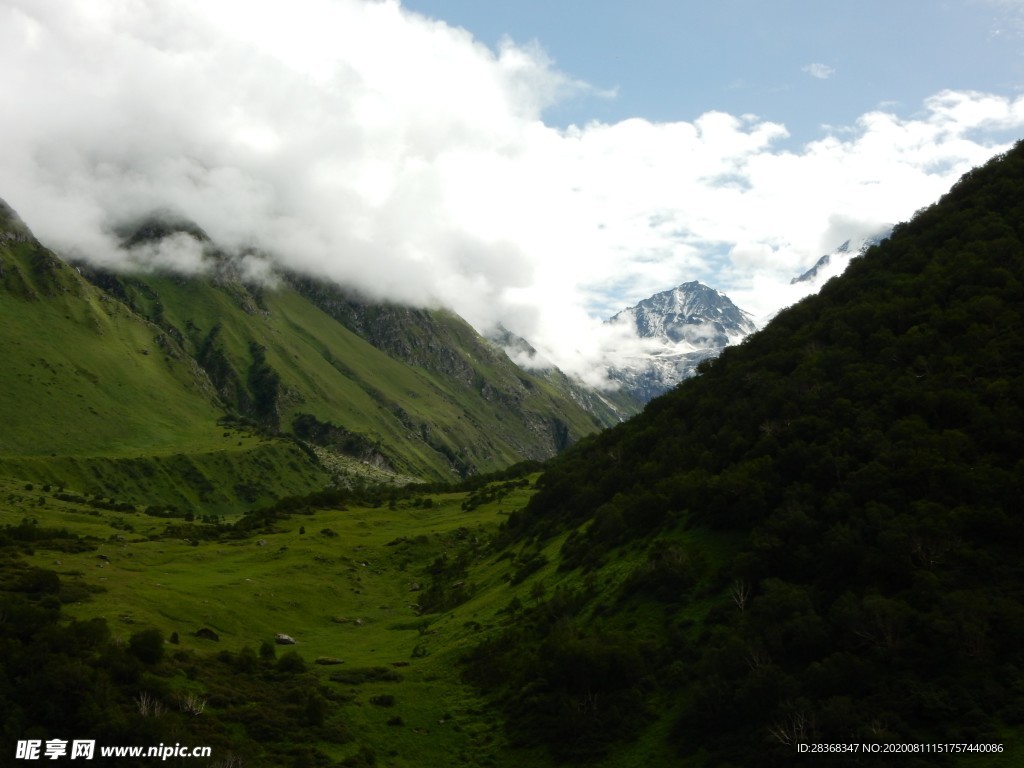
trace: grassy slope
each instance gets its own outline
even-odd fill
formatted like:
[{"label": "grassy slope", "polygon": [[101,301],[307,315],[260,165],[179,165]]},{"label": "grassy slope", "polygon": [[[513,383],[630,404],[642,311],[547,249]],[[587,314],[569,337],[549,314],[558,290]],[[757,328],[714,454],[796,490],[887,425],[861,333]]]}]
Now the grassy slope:
[{"label": "grassy slope", "polygon": [[[593,431],[600,425],[555,385],[522,372],[506,359],[483,346],[477,334],[461,320],[442,311],[427,313],[429,328],[406,327],[413,345],[430,341],[416,338],[416,332],[440,334],[449,349],[470,358],[473,370],[469,377],[450,376],[415,362],[404,361],[373,346],[287,286],[259,291],[258,298],[241,284],[154,276],[130,281],[131,300],[151,317],[158,311],[163,320],[192,338],[195,348],[218,322],[222,326],[218,340],[242,380],[251,361],[249,345],[253,341],[266,348],[267,362],[282,377],[281,428],[287,430],[295,413],[308,413],[379,442],[398,471],[438,479],[454,479],[450,458],[438,450],[439,445],[479,471],[495,470],[525,458],[543,458],[545,445],[552,442],[546,422],[562,420],[576,437]],[[517,401],[509,392],[530,380],[530,394]]]},{"label": "grassy slope", "polygon": [[[150,277],[145,282],[160,295],[166,319],[180,329],[192,322],[199,336],[204,336],[219,322],[225,352],[242,378],[251,359],[248,347],[251,340],[267,348],[267,363],[282,376],[282,387],[286,393],[282,403],[282,428],[287,428],[294,413],[305,412],[394,446],[389,454],[401,453],[399,469],[410,472],[441,474],[441,463],[420,442],[409,439],[408,433],[375,394],[390,386],[409,391],[424,388],[409,369],[385,356],[290,292],[267,294],[267,310],[249,315],[238,307],[240,295],[203,281],[189,281],[167,277]],[[356,372],[355,376],[340,375],[338,367]]]},{"label": "grassy slope", "polygon": [[[521,758],[508,759],[499,720],[455,673],[456,656],[476,640],[477,624],[488,625],[515,593],[527,600],[528,583],[511,590],[504,583],[509,563],[491,556],[478,560],[471,576],[479,597],[445,614],[421,616],[411,607],[419,596],[409,587],[429,581],[423,570],[437,555],[456,552],[492,532],[506,510],[524,503],[527,491],[517,491],[504,500],[466,513],[459,507],[466,494],[440,495],[434,508],[417,510],[404,501],[398,509],[363,508],[324,510],[284,522],[280,533],[258,535],[239,541],[191,545],[179,539],[147,540],[146,535],[163,529],[163,521],[137,514],[100,511],[48,498],[44,508],[37,503],[46,493],[0,482],[0,524],[19,522],[24,516],[107,540],[97,551],[78,554],[39,552],[31,559],[40,566],[57,570],[64,579],[106,589],[90,601],[65,607],[73,618],[106,617],[116,634],[126,637],[141,627],[156,626],[166,635],[178,631],[182,650],[209,652],[254,647],[284,631],[299,640],[295,647],[309,663],[319,656],[344,658],[345,665],[311,667],[326,680],[334,671],[402,663],[403,681],[339,686],[357,695],[343,713],[357,740],[343,747],[322,745],[339,759],[368,744],[393,766],[448,765],[522,765]],[[391,709],[368,705],[371,696],[393,694],[398,702]],[[192,636],[199,627],[210,627],[220,634],[219,644]],[[396,714],[405,721],[402,728],[385,725]],[[327,527],[339,535],[333,538],[319,532]]]},{"label": "grassy slope", "polygon": [[8,287],[21,283],[21,290],[0,290],[0,321],[5,339],[4,364],[0,369],[4,431],[0,439],[0,455],[96,454],[129,455],[214,447],[220,434],[215,426],[219,413],[186,358],[157,343],[162,331],[103,297],[68,266],[49,257],[43,276],[35,275],[32,262],[42,253],[32,244],[22,243],[0,249]]},{"label": "grassy slope", "polygon": [[[138,503],[171,504],[204,512],[223,513],[239,507],[240,495],[251,501],[321,489],[329,478],[291,443],[261,441],[221,426],[211,387],[194,363],[162,330],[101,293],[77,273],[26,236],[0,241],[3,276],[0,288],[0,325],[4,340],[4,363],[0,368],[0,475],[75,488]],[[274,468],[289,468],[289,472],[267,472]],[[248,486],[239,495],[234,486]]]},{"label": "grassy slope", "polygon": [[[418,508],[404,500],[395,508],[326,509],[286,520],[277,532],[229,542],[201,542],[197,547],[180,539],[148,539],[163,530],[165,521],[134,513],[110,512],[56,500],[37,486],[31,490],[0,480],[0,525],[28,518],[106,541],[96,551],[77,554],[38,551],[29,561],[60,573],[64,580],[104,589],[85,602],[64,607],[72,618],[106,617],[115,634],[125,638],[142,627],[157,627],[167,636],[177,631],[181,650],[205,653],[252,648],[282,632],[297,638],[296,649],[309,663],[322,656],[344,659],[344,665],[310,667],[325,681],[336,671],[378,666],[398,669],[403,681],[331,685],[356,695],[342,715],[357,738],[348,746],[320,745],[327,753],[341,759],[368,745],[395,768],[431,765],[549,766],[545,752],[509,749],[501,717],[473,688],[460,681],[458,659],[476,645],[482,634],[508,621],[504,611],[514,598],[529,605],[558,586],[582,588],[580,574],[557,574],[554,565],[563,536],[547,543],[542,552],[551,562],[519,584],[511,586],[512,557],[481,549],[474,555],[465,587],[474,597],[451,610],[420,616],[414,606],[430,579],[427,568],[438,555],[453,557],[490,538],[509,511],[523,507],[532,490],[523,488],[468,512],[462,510],[465,493],[434,495],[432,508]],[[652,759],[665,765],[672,755],[652,736],[611,755],[605,765],[626,768]],[[610,598],[644,553],[626,552],[601,573],[599,591]],[[610,619],[612,625],[642,626],[661,620],[656,611],[633,610]],[[209,627],[221,636],[218,643],[193,636],[198,628]],[[372,707],[371,697],[393,694],[395,707]],[[406,724],[399,729],[386,723],[397,714]]]}]

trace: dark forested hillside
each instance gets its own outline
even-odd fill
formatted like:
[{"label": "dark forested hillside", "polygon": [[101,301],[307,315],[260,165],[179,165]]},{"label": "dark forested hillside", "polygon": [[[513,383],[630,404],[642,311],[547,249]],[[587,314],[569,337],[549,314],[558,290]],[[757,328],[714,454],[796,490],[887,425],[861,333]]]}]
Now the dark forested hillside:
[{"label": "dark forested hillside", "polygon": [[[815,295],[779,314],[765,329],[701,367],[701,375],[649,405],[641,417],[585,441],[553,463],[529,506],[506,524],[506,542],[531,543],[569,532],[561,551],[561,571],[591,573],[588,584],[615,579],[614,563],[640,549],[648,561],[619,581],[619,603],[588,606],[585,590],[573,605],[539,606],[481,647],[468,673],[501,701],[523,743],[545,742],[555,751],[582,759],[642,730],[644,717],[671,717],[674,746],[697,764],[788,765],[799,742],[1004,743],[1024,716],[1024,587],[1022,494],[1024,484],[1024,145],[1013,151],[966,175],[943,200],[914,216]],[[552,720],[586,712],[591,733],[574,747],[555,726],[535,727],[538,711]],[[900,765],[936,765],[958,760],[947,754],[907,755]],[[629,634],[611,632],[617,611],[636,611]],[[828,764],[865,763],[861,754],[837,757]]]}]

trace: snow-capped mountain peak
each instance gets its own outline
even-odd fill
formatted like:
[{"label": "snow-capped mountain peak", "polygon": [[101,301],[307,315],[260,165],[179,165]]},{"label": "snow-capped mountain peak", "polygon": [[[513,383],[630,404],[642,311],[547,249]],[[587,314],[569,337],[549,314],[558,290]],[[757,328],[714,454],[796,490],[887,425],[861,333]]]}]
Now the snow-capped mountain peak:
[{"label": "snow-capped mountain peak", "polygon": [[733,303],[725,294],[697,281],[691,281],[652,296],[613,316],[609,322],[631,322],[639,337],[657,339],[672,345],[687,344],[694,348],[721,347],[738,340],[757,329],[751,316]]},{"label": "snow-capped mountain peak", "polygon": [[843,272],[853,258],[866,252],[869,248],[887,238],[891,230],[887,229],[875,235],[854,240],[847,240],[832,252],[821,256],[811,268],[791,280],[789,284],[810,283],[818,287],[831,278],[837,276]]},{"label": "snow-capped mountain peak", "polygon": [[610,378],[618,380],[638,399],[645,401],[665,392],[694,373],[700,361],[716,355],[726,346],[737,342],[757,329],[751,315],[738,307],[725,294],[698,281],[691,281],[652,296],[618,313],[606,322],[613,323],[628,323],[639,338],[651,341],[650,351],[609,371]]}]

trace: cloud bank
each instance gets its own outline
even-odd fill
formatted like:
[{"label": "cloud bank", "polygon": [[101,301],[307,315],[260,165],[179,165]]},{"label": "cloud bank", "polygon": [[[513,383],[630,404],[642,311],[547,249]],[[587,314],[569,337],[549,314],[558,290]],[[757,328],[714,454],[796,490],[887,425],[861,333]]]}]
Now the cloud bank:
[{"label": "cloud bank", "polygon": [[909,116],[878,108],[800,148],[788,147],[786,126],[756,116],[709,111],[688,122],[656,123],[641,118],[557,129],[544,124],[544,109],[590,87],[556,69],[540,47],[505,41],[495,51],[474,40],[467,32],[410,12],[393,0],[294,0],[290,3],[189,0],[71,4],[64,0],[0,0],[0,193],[48,246],[102,263],[196,268],[196,255],[181,243],[140,255],[119,251],[113,232],[125,222],[154,210],[171,210],[194,221],[226,249],[261,249],[290,267],[351,285],[371,296],[422,305],[448,305],[484,332],[499,323],[531,341],[543,358],[596,383],[606,362],[629,352],[630,341],[599,319],[686,280],[699,279],[729,294],[742,307],[762,317],[799,297],[788,281],[843,241],[908,217],[943,194],[962,173],[1008,147],[1006,136],[1024,126],[1024,99],[950,90],[934,95]]}]

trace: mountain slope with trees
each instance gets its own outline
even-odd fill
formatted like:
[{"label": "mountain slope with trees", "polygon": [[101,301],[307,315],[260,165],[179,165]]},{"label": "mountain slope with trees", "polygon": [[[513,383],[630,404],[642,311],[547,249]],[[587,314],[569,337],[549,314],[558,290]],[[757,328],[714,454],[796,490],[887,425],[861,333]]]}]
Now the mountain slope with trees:
[{"label": "mountain slope with trees", "polygon": [[[643,415],[583,442],[551,464],[526,510],[509,517],[503,541],[524,550],[562,539],[559,569],[582,585],[579,592],[528,610],[514,625],[486,641],[469,664],[469,675],[498,697],[522,743],[545,743],[559,756],[589,759],[642,732],[650,715],[673,721],[671,740],[689,764],[744,765],[790,764],[798,742],[1001,743],[1016,734],[1024,707],[1024,570],[1018,553],[1024,530],[1020,507],[1024,473],[1024,145],[1011,152],[966,175],[942,200],[895,229],[889,239],[852,261],[846,272],[701,369],[699,376],[649,404]],[[906,755],[906,765],[945,765],[957,759],[950,754]],[[836,756],[830,764],[865,764],[862,755]]]}]

